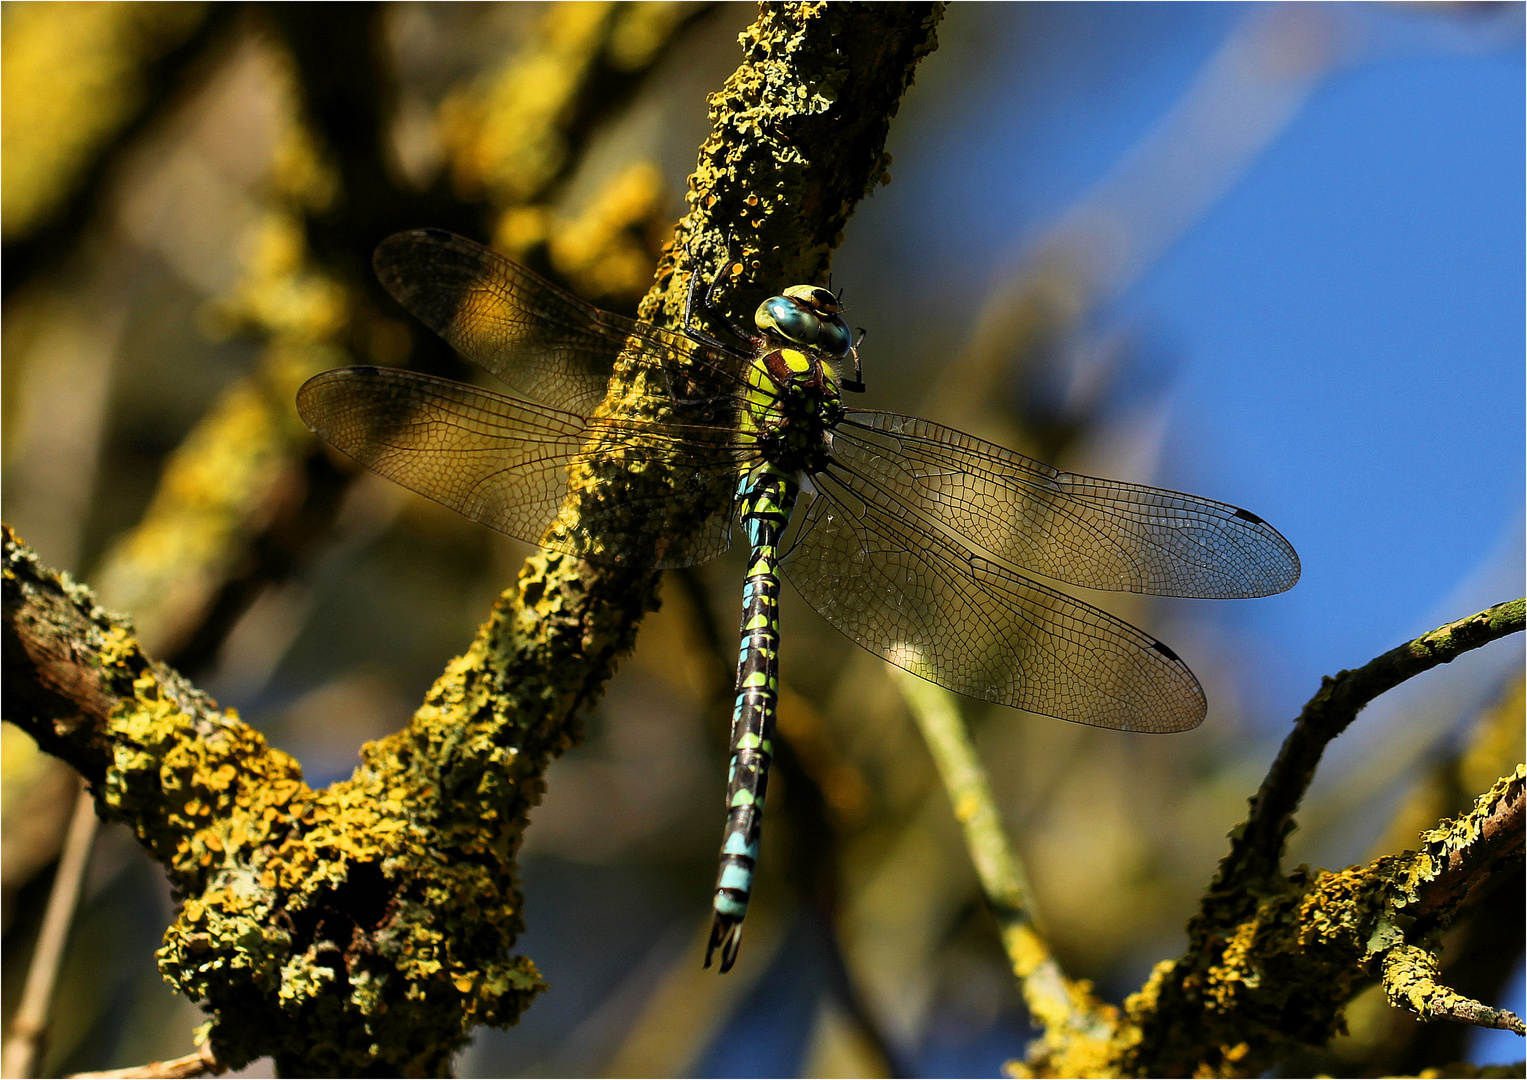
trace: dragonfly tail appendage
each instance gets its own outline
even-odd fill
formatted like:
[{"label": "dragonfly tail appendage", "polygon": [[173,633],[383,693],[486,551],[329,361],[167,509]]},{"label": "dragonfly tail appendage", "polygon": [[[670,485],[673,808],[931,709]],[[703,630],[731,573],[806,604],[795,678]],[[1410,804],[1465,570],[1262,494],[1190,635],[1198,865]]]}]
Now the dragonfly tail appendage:
[{"label": "dragonfly tail appendage", "polygon": [[720,973],[727,973],[735,963],[739,951],[742,928],[742,918],[738,916],[726,916],[719,913],[714,915],[704,966],[710,968],[716,949],[721,949]]},{"label": "dragonfly tail appendage", "polygon": [[[733,791],[733,805],[728,815],[720,860],[720,866],[713,900],[714,918],[704,966],[708,968],[718,947],[722,950],[721,973],[728,972],[735,962],[740,942],[741,930],[750,898],[753,874],[757,857],[762,805],[756,781],[761,777],[757,756],[734,753],[732,769],[733,786],[743,793],[740,798]],[[736,784],[740,774],[744,784]],[[766,783],[766,771],[761,779]]]}]

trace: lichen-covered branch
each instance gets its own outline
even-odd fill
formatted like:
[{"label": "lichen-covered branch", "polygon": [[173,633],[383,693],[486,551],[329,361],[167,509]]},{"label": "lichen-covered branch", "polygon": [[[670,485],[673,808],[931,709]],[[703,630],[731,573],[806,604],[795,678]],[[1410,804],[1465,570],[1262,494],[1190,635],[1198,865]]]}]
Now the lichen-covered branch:
[{"label": "lichen-covered branch", "polygon": [[1437,664],[1523,628],[1524,603],[1516,600],[1441,628],[1325,683],[1305,711],[1253,805],[1252,820],[1232,832],[1232,848],[1189,926],[1189,946],[1180,959],[1159,964],[1143,988],[1126,1001],[1107,1042],[1048,1038],[1032,1048],[1028,1061],[1008,1063],[1013,1076],[1243,1076],[1260,1074],[1292,1049],[1321,1046],[1343,1029],[1342,1011],[1355,992],[1381,976],[1393,1000],[1414,1006],[1429,1018],[1485,1020],[1519,1031],[1520,1021],[1456,994],[1436,981],[1440,937],[1473,887],[1520,864],[1523,848],[1523,802],[1527,769],[1520,765],[1479,797],[1471,811],[1422,834],[1418,848],[1339,871],[1278,871],[1276,850],[1271,868],[1247,873],[1246,838],[1253,825],[1280,844],[1324,746],[1376,695]]},{"label": "lichen-covered branch", "polygon": [[[48,571],[7,531],[4,552],[4,648],[8,715],[47,748],[77,766],[94,788],[102,814],[126,823],[168,872],[173,888],[186,900],[160,954],[161,968],[178,989],[214,1008],[213,1040],[221,1059],[233,1064],[270,1052],[290,1072],[348,1072],[379,1058],[406,1072],[438,1072],[448,1051],[474,1023],[511,1020],[540,985],[532,964],[507,950],[519,925],[517,895],[493,863],[442,843],[430,828],[448,810],[463,809],[483,827],[482,845],[506,844],[507,822],[495,834],[486,828],[505,799],[498,785],[521,786],[522,802],[538,790],[539,778],[510,767],[479,793],[479,805],[451,789],[449,774],[419,745],[430,732],[402,732],[389,749],[416,768],[359,769],[353,780],[316,793],[302,783],[299,764],[139,648],[126,621],[98,608],[88,590]],[[347,1011],[360,1013],[363,1023],[345,1023]]]},{"label": "lichen-covered branch", "polygon": [[1391,1004],[1409,1009],[1424,1020],[1446,1019],[1483,1027],[1509,1030],[1521,1035],[1526,1033],[1522,1020],[1509,1011],[1493,1008],[1462,995],[1441,983],[1439,960],[1435,953],[1419,946],[1403,945],[1390,950],[1385,956],[1383,966],[1383,984]]},{"label": "lichen-covered branch", "polygon": [[1417,882],[1411,914],[1414,918],[1436,921],[1446,919],[1464,900],[1469,889],[1500,866],[1523,857],[1524,805],[1522,784],[1502,781],[1476,803],[1474,814],[1460,820],[1467,824],[1451,834],[1439,829],[1422,835],[1429,857],[1439,864]]},{"label": "lichen-covered branch", "polygon": [[[1481,713],[1460,745],[1446,747],[1436,754],[1392,816],[1384,834],[1372,849],[1376,856],[1414,846],[1416,836],[1440,819],[1466,813],[1476,795],[1521,761],[1524,701],[1527,685],[1519,671],[1502,686],[1496,701]],[[1317,1073],[1339,1067],[1338,1061],[1362,1060],[1375,1075],[1417,1075],[1428,1069],[1451,1068],[1466,1055],[1471,1033],[1466,1023],[1423,1024],[1412,1009],[1387,1007],[1382,985],[1370,988],[1346,1010],[1348,1037],[1316,1055],[1300,1055],[1301,1064]],[[1496,1002],[1508,987],[1522,953],[1524,876],[1502,873],[1468,901],[1446,933],[1440,973],[1432,981],[1450,987],[1466,987],[1477,1001]]]},{"label": "lichen-covered branch", "polygon": [[[1420,849],[1340,871],[1295,871],[1276,889],[1260,894],[1243,917],[1205,932],[1202,916],[1194,922],[1192,947],[1182,960],[1162,962],[1142,989],[1127,1000],[1107,1057],[1098,1057],[1095,1044],[1046,1046],[1009,1070],[1020,1076],[1168,1076],[1233,1077],[1259,1075],[1290,1050],[1323,1044],[1342,1030],[1342,1009],[1356,991],[1381,974],[1392,1002],[1413,1008],[1425,1018],[1458,1020],[1522,1032],[1521,1019],[1469,999],[1436,982],[1438,941],[1462,897],[1473,886],[1520,861],[1524,770],[1520,767],[1479,798],[1473,811],[1423,834]],[[1430,898],[1440,894],[1455,898],[1447,909],[1434,907]]]},{"label": "lichen-covered branch", "polygon": [[657,285],[639,307],[641,318],[672,325],[681,317],[687,274],[675,275],[677,268],[691,269],[686,249],[691,250],[701,272],[710,272],[732,259],[733,274],[720,293],[724,305],[737,286],[768,290],[783,282],[823,282],[829,257],[856,203],[887,176],[886,134],[918,61],[935,47],[934,28],[942,13],[942,4],[838,5],[823,3],[770,3],[761,5],[759,20],[741,37],[745,60],[711,102],[712,134],[701,147],[698,167],[689,180],[689,211],[678,226],[673,247],[659,264]]},{"label": "lichen-covered branch", "polygon": [[[1521,770],[1482,796],[1473,813],[1422,837],[1429,844],[1418,854],[1383,858],[1368,866],[1314,875],[1302,868],[1284,877],[1277,862],[1295,810],[1325,748],[1369,701],[1414,675],[1523,628],[1524,602],[1518,599],[1444,626],[1325,682],[1305,708],[1253,801],[1250,819],[1232,833],[1232,845],[1189,928],[1190,948],[1179,961],[1161,964],[1147,987],[1126,1006],[1131,1021],[1142,1029],[1128,1064],[1137,1075],[1182,1066],[1189,1058],[1208,1075],[1239,1075],[1260,1070],[1278,1052],[1296,1045],[1321,1045],[1341,1028],[1341,1008],[1390,947],[1407,942],[1432,946],[1425,937],[1445,927],[1469,886],[1500,864],[1496,854],[1513,820],[1496,812],[1520,798]],[[1520,818],[1516,818],[1516,846],[1520,850]],[[1445,851],[1447,867],[1433,865]]]},{"label": "lichen-covered branch", "polygon": [[[547,552],[529,560],[515,588],[500,598],[469,650],[448,666],[405,731],[366,746],[353,778],[318,793],[302,783],[298,764],[142,652],[125,622],[100,610],[86,591],[46,572],[8,536],[5,573],[8,709],[45,747],[76,764],[96,788],[103,812],[127,822],[168,869],[183,904],[160,952],[161,969],[174,985],[209,1009],[216,1056],[232,1066],[271,1053],[284,1073],[313,1075],[381,1069],[412,1074],[440,1073],[475,1025],[511,1023],[540,986],[533,964],[511,954],[521,924],[514,858],[547,762],[575,738],[579,712],[597,695],[656,599],[654,573],[599,567]],[[746,60],[712,105],[716,132],[704,149],[680,235],[715,262],[734,255],[760,287],[816,278],[852,207],[883,174],[883,138],[917,60],[932,48],[936,6],[768,5],[744,40]],[[648,318],[673,325],[689,275],[673,273],[683,248],[671,255],[643,309]],[[727,228],[744,218],[741,241],[727,250]],[[622,407],[620,385],[607,408]]]},{"label": "lichen-covered branch", "polygon": [[1340,734],[1366,704],[1406,680],[1473,649],[1523,629],[1525,601],[1516,599],[1439,628],[1385,653],[1355,671],[1345,671],[1324,680],[1320,692],[1306,704],[1252,802],[1251,815],[1234,837],[1231,855],[1222,863],[1218,880],[1221,888],[1250,885],[1259,877],[1276,874],[1285,839],[1293,826],[1293,815],[1312,779],[1326,745]]}]

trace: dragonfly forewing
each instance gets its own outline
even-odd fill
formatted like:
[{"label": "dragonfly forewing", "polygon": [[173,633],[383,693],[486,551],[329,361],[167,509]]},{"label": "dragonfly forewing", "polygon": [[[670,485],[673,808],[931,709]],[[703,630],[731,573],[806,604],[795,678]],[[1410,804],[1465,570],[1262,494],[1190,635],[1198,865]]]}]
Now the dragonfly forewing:
[{"label": "dragonfly forewing", "polygon": [[591,415],[604,400],[617,369],[632,377],[645,374],[648,391],[681,403],[736,394],[743,385],[732,361],[723,362],[685,335],[609,313],[581,300],[483,246],[439,230],[425,229],[396,234],[380,243],[373,258],[376,273],[391,295],[465,357],[519,394],[581,416]]},{"label": "dragonfly forewing", "polygon": [[395,299],[467,358],[520,393],[559,408],[587,416],[603,399],[631,321],[601,310],[557,288],[484,247],[442,231],[425,228],[388,237],[377,248],[372,261],[379,280]]},{"label": "dragonfly forewing", "polygon": [[834,430],[833,459],[900,503],[907,511],[937,523],[1008,564],[1072,585],[1094,589],[1201,598],[1243,598],[1269,595],[1290,589],[1299,577],[1300,565],[1292,546],[1263,519],[1231,505],[1173,491],[1068,473],[955,430],[916,417],[854,410]]},{"label": "dragonfly forewing", "polygon": [[654,421],[586,418],[548,406],[421,374],[395,369],[360,367],[328,371],[310,380],[299,393],[297,408],[308,425],[331,445],[377,473],[492,528],[528,542],[604,563],[658,567],[689,565],[716,557],[730,545],[731,504],[726,486],[735,475],[740,450],[732,433],[706,427],[670,427]]}]

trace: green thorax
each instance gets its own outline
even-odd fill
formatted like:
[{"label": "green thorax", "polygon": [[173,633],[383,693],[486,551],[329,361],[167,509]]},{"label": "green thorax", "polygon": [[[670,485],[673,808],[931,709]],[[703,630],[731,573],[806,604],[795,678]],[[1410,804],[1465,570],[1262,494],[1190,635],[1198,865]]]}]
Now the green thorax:
[{"label": "green thorax", "polygon": [[829,450],[828,431],[843,412],[836,374],[816,351],[787,346],[776,348],[771,346],[754,358],[747,371],[748,390],[741,418],[742,431],[757,435],[764,458],[788,474],[803,471],[809,475],[825,468]]}]

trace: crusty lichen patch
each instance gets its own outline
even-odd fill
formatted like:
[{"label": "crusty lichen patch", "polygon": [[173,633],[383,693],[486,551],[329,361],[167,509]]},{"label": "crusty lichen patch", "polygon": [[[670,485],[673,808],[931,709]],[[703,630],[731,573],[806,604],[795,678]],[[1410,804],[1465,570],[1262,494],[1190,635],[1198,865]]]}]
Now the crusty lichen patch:
[{"label": "crusty lichen patch", "polygon": [[684,289],[664,287],[677,269],[691,269],[683,248],[689,244],[702,272],[708,273],[732,259],[733,271],[720,294],[725,305],[738,288],[774,288],[781,284],[825,281],[828,260],[855,205],[877,185],[889,181],[885,137],[918,61],[937,46],[934,30],[942,14],[943,4],[889,6],[812,3],[762,5],[759,20],[740,37],[745,60],[710,101],[712,128],[688,185],[689,212],[678,224],[675,246],[659,264],[658,285],[640,306],[643,319],[674,322],[682,313]]},{"label": "crusty lichen patch", "polygon": [[487,655],[481,647],[454,662],[411,729],[369,746],[353,779],[316,793],[303,784],[298,764],[169,671],[146,660],[125,622],[96,607],[87,590],[45,572],[7,537],[7,608],[42,609],[28,599],[48,600],[54,624],[88,647],[72,650],[114,705],[88,735],[111,749],[98,790],[103,811],[128,823],[166,868],[184,902],[160,952],[161,967],[174,986],[214,1009],[213,1039],[226,1062],[271,1052],[291,1071],[349,1073],[381,1058],[403,1073],[435,1072],[476,1023],[510,1023],[542,984],[531,962],[509,952],[522,923],[511,861],[550,746],[514,726],[503,695],[482,693]]},{"label": "crusty lichen patch", "polygon": [[1435,1017],[1464,998],[1435,983],[1435,945],[1463,894],[1438,904],[1427,892],[1448,872],[1453,856],[1476,849],[1503,803],[1521,797],[1525,771],[1520,767],[1483,794],[1469,813],[1422,834],[1420,849],[1342,870],[1313,873],[1301,867],[1250,897],[1229,894],[1209,902],[1190,928],[1195,944],[1182,961],[1159,964],[1144,988],[1125,1003],[1125,1019],[1145,1034],[1120,1058],[1121,1075],[1246,1076],[1263,1071],[1282,1054],[1299,1047],[1320,1046],[1344,1029],[1343,1008],[1357,990],[1383,973],[1393,1001],[1417,1003]]},{"label": "crusty lichen patch", "polygon": [[1439,895],[1435,889],[1462,859],[1474,859],[1480,868],[1521,856],[1520,832],[1483,850],[1493,831],[1502,834],[1502,808],[1520,806],[1527,769],[1520,766],[1481,795],[1470,812],[1422,834],[1420,850],[1383,857],[1368,865],[1314,873],[1303,867],[1265,882],[1257,893],[1233,892],[1211,895],[1189,928],[1194,942],[1181,960],[1159,962],[1142,988],[1126,1000],[1121,1014],[1099,1009],[1093,1014],[1112,1031],[1076,1036],[1050,1025],[1023,1062],[1009,1062],[1005,1070],[1014,1077],[1151,1076],[1235,1077],[1259,1074],[1292,1049],[1320,1046],[1344,1030],[1343,1009],[1360,988],[1381,976],[1391,1002],[1429,1019],[1443,1018],[1522,1031],[1519,1018],[1468,999],[1439,982],[1437,944],[1470,881]]}]

